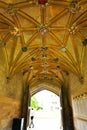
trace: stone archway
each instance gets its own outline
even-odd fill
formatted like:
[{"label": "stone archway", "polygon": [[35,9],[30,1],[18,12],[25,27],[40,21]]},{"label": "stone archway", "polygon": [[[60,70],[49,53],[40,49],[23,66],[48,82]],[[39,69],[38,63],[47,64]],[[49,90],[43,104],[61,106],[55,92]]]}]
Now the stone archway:
[{"label": "stone archway", "polygon": [[[35,93],[32,97],[35,96],[36,96],[37,99],[39,102],[39,103],[43,104],[43,107],[44,109],[40,111],[35,111],[36,115],[35,113],[35,117],[34,122],[36,127],[35,128],[39,127],[38,128],[39,130],[41,126],[42,129],[41,123],[43,126],[44,127],[46,126],[44,126],[46,122],[51,122],[49,123],[48,123],[48,127],[53,127],[53,128],[57,129],[55,128],[60,128],[62,123],[61,122],[61,114],[60,103],[60,99],[58,95],[57,95],[53,92],[51,92],[51,91],[44,88],[43,90],[39,90],[39,92]],[[40,126],[38,126],[38,122],[40,122]],[[32,98],[31,98],[31,102],[32,102]],[[37,96],[35,95],[39,95]],[[30,107],[32,107],[31,105]],[[50,123],[50,126],[49,125]]]}]

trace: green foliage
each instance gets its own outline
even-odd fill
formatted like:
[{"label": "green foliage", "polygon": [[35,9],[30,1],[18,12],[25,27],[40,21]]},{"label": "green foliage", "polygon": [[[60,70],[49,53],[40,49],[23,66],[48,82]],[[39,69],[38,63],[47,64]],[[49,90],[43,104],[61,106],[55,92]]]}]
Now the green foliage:
[{"label": "green foliage", "polygon": [[32,96],[31,101],[31,107],[37,110],[42,110],[44,108],[40,106],[39,107],[39,103],[35,96]]}]

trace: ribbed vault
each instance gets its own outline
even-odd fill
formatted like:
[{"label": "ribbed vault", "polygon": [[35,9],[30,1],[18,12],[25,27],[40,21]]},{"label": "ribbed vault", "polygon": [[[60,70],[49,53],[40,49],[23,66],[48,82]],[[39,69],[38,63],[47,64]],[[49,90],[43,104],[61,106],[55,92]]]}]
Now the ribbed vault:
[{"label": "ribbed vault", "polygon": [[52,92],[56,94],[57,95],[59,95],[60,85],[58,89],[58,86],[55,85],[54,87],[54,84],[52,84],[45,82],[47,83],[44,82],[42,83],[38,83],[37,86],[33,86],[29,89],[31,90],[30,93],[31,96],[37,93],[38,92],[39,92],[43,90],[47,90]]},{"label": "ribbed vault", "polygon": [[[0,51],[1,49],[3,54],[2,54],[4,58],[5,56],[6,72],[6,77],[7,79],[11,79],[14,75],[20,72],[23,73],[25,81],[29,84],[32,88],[33,93],[40,90],[39,86],[38,85],[42,83],[40,82],[46,83],[50,82],[50,84],[58,84],[58,86],[64,83],[64,78],[65,74],[69,76],[69,73],[73,73],[75,75],[81,80],[83,80],[83,65],[84,49],[86,48],[87,42],[87,0],[31,0],[3,0],[1,1],[0,2]],[[48,90],[54,89],[53,90],[55,94],[56,90],[55,89],[51,87],[47,87]],[[38,89],[34,88],[37,84]],[[46,87],[42,87],[43,90]]]}]

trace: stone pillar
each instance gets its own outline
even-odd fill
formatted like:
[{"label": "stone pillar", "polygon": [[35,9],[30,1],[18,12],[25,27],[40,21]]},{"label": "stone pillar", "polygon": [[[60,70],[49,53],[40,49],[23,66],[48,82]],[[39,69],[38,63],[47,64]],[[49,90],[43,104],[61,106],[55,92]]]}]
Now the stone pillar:
[{"label": "stone pillar", "polygon": [[30,101],[30,93],[29,86],[26,86],[24,90],[23,104],[22,115],[22,116],[24,119],[24,130],[27,130],[27,127],[29,123],[28,124],[29,120],[28,117],[29,119],[29,114],[28,107],[30,104],[29,105]]},{"label": "stone pillar", "polygon": [[63,130],[74,130],[73,117],[72,106],[71,106],[69,92],[67,87],[63,85],[61,88],[60,100],[62,109],[61,111],[62,115],[62,120]]},{"label": "stone pillar", "polygon": [[30,119],[29,121],[30,117],[29,119],[30,115],[30,109],[29,109],[31,102],[31,97],[30,92],[29,90],[28,100],[28,104],[27,117],[27,126],[29,126],[29,125]]}]

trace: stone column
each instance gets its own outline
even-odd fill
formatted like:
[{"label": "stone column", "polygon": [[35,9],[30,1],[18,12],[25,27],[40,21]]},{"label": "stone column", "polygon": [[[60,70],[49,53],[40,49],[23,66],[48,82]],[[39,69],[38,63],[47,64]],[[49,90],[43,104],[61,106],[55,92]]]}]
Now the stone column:
[{"label": "stone column", "polygon": [[31,102],[31,97],[30,92],[29,90],[28,100],[28,104],[27,117],[27,126],[29,126],[29,125],[30,119],[29,121],[30,117],[29,119],[30,115],[30,109],[29,109]]},{"label": "stone column", "polygon": [[27,127],[29,123],[28,124],[29,120],[29,112],[28,107],[30,104],[30,98],[31,100],[30,95],[29,86],[26,86],[24,90],[23,104],[22,116],[24,119],[24,130],[27,130]]},{"label": "stone column", "polygon": [[63,130],[74,130],[73,116],[72,108],[71,104],[70,99],[69,91],[67,87],[63,85],[61,88],[60,100],[62,109],[61,111],[62,115],[62,120]]}]

